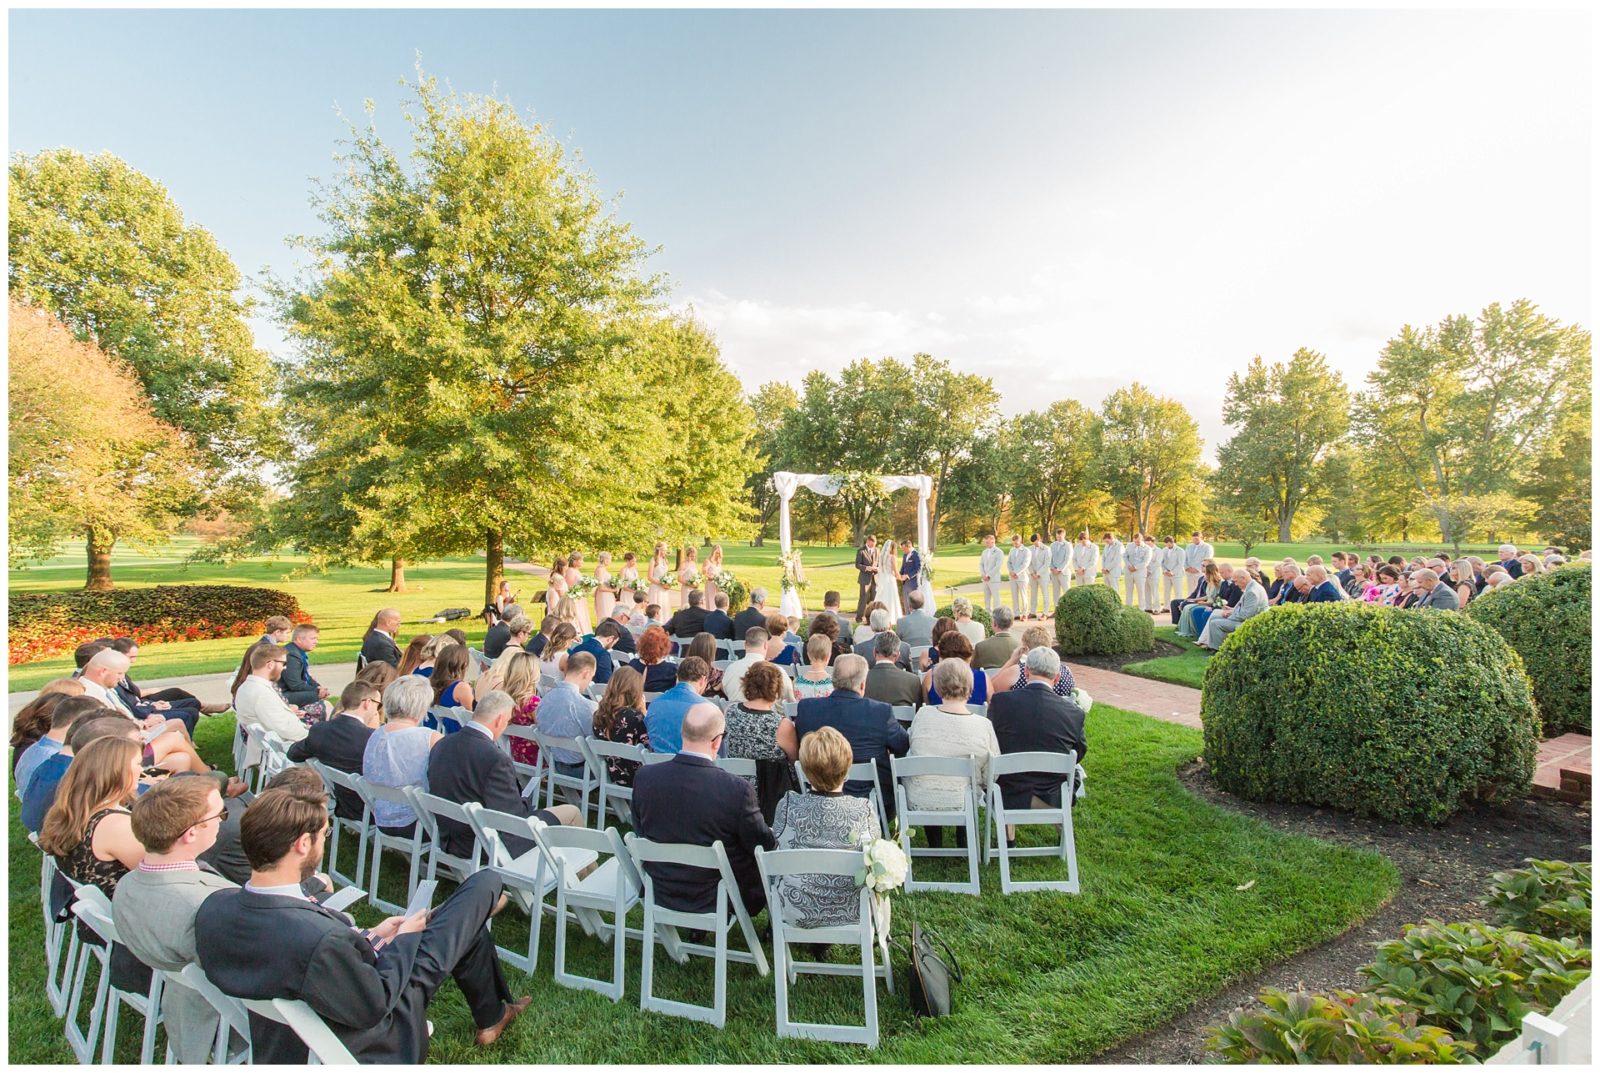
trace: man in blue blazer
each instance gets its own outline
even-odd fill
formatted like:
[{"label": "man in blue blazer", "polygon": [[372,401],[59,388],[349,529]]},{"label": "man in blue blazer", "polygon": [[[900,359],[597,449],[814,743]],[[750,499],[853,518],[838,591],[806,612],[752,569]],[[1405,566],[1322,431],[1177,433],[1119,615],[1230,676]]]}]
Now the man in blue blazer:
[{"label": "man in blue blazer", "polygon": [[901,585],[902,606],[909,607],[911,592],[921,591],[921,572],[922,568],[920,556],[910,540],[902,540],[901,547],[904,556],[899,573]]},{"label": "man in blue blazer", "polygon": [[[835,662],[833,691],[829,696],[800,700],[794,720],[797,738],[801,740],[808,733],[829,725],[839,731],[852,745],[854,763],[873,761],[878,764],[880,788],[883,792],[885,809],[892,824],[894,815],[889,756],[904,757],[910,748],[908,734],[895,718],[888,704],[864,697],[868,665],[861,656],[852,653],[839,656]],[[862,779],[844,783],[844,792],[863,798],[870,797],[871,785]]]}]

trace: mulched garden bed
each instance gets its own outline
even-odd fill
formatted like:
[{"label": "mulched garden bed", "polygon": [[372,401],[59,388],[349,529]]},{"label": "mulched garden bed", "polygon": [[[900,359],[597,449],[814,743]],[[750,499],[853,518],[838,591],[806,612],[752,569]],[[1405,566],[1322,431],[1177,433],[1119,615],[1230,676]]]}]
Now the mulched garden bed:
[{"label": "mulched garden bed", "polygon": [[1397,867],[1403,880],[1393,899],[1376,914],[1333,941],[1274,966],[1203,1001],[1158,1028],[1098,1056],[1097,1061],[1121,1063],[1187,1063],[1204,1061],[1204,1028],[1224,1021],[1231,1010],[1250,1003],[1261,987],[1316,990],[1359,986],[1358,967],[1373,960],[1373,944],[1399,936],[1403,925],[1432,917],[1448,922],[1483,918],[1475,898],[1486,891],[1491,873],[1520,865],[1525,858],[1589,860],[1592,837],[1591,808],[1529,798],[1511,806],[1465,810],[1437,829],[1362,818],[1328,809],[1248,802],[1215,788],[1202,761],[1180,767],[1177,775],[1189,790],[1205,800],[1263,820],[1277,829],[1380,852]]},{"label": "mulched garden bed", "polygon": [[1108,656],[1098,655],[1073,655],[1061,657],[1069,662],[1112,671],[1121,671],[1125,665],[1164,657],[1184,655],[1189,650],[1158,638],[1152,650]]}]

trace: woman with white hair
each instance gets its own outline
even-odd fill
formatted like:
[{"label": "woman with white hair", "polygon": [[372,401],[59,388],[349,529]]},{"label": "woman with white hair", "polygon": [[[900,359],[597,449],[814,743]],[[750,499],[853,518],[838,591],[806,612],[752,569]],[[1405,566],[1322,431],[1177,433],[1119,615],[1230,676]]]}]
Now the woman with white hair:
[{"label": "woman with white hair", "polygon": [[[398,678],[383,691],[383,708],[387,722],[369,737],[363,755],[362,776],[374,784],[393,788],[414,787],[426,791],[429,751],[444,737],[440,732],[421,725],[433,698],[433,691],[428,679],[408,674]],[[403,837],[412,835],[417,816],[408,805],[380,800],[374,803],[374,820],[385,833]]]},{"label": "woman with white hair", "polygon": [[982,623],[974,620],[971,599],[958,595],[952,602],[952,615],[956,629],[975,646],[986,638],[986,632]]},{"label": "woman with white hair", "polygon": [[[986,717],[972,713],[967,703],[975,684],[972,670],[963,659],[947,658],[935,665],[930,673],[933,690],[940,699],[938,704],[922,706],[911,723],[909,756],[971,757],[975,762],[973,789],[978,793],[988,784],[989,759],[1001,753],[992,725]],[[907,783],[907,805],[914,810],[960,810],[963,806],[963,780],[953,776],[924,775],[910,778]],[[944,828],[938,825],[924,828],[930,847],[942,847]],[[965,847],[965,828],[958,828],[957,845]]]}]

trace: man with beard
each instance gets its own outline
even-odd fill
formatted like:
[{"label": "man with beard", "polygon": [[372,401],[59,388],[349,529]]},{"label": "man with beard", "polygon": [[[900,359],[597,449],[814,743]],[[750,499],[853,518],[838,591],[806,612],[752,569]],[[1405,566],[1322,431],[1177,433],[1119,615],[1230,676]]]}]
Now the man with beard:
[{"label": "man with beard", "polygon": [[[446,977],[455,977],[477,1025],[476,1044],[492,1045],[532,999],[511,997],[486,923],[504,904],[501,879],[489,872],[475,873],[438,907],[408,917],[392,916],[371,929],[359,929],[347,915],[321,906],[302,893],[301,882],[315,872],[322,859],[329,820],[326,805],[285,790],[268,790],[255,798],[241,824],[241,840],[253,872],[244,888],[216,892],[203,902],[195,918],[195,941],[200,965],[221,991],[243,999],[301,999],[318,1013],[359,1062],[424,1063],[428,1054],[427,1005]],[[255,1060],[266,1064],[305,1064],[308,1050],[291,1029],[252,1013],[250,1020]]]}]

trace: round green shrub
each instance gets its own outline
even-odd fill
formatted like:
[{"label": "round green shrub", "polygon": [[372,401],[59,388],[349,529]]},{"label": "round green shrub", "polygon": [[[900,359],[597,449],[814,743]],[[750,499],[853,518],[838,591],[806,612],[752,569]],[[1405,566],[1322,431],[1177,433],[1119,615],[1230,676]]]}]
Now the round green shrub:
[{"label": "round green shrub", "polygon": [[1588,732],[1591,727],[1592,684],[1591,671],[1591,608],[1592,572],[1587,565],[1569,565],[1486,592],[1467,604],[1468,614],[1496,630],[1523,659],[1546,733],[1553,736],[1574,729]]},{"label": "round green shrub", "polygon": [[1091,584],[1071,588],[1060,598],[1055,610],[1056,646],[1061,655],[1116,655],[1153,650],[1154,646],[1153,623],[1149,615],[1135,608],[1124,606],[1109,585]]},{"label": "round green shrub", "polygon": [[1524,793],[1532,780],[1541,728],[1522,661],[1495,631],[1466,615],[1379,607],[1347,602],[1274,608],[1243,623],[1208,663],[1202,697],[1205,758],[1219,787],[1246,798],[1334,807],[1401,821],[1442,822],[1467,801],[1504,800]]},{"label": "round green shrub", "polygon": [[[974,603],[972,607],[972,619],[982,624],[985,628],[986,633],[993,633],[993,624],[990,612],[986,609]],[[953,604],[937,608],[934,614],[934,618],[948,617],[954,618]]]}]

